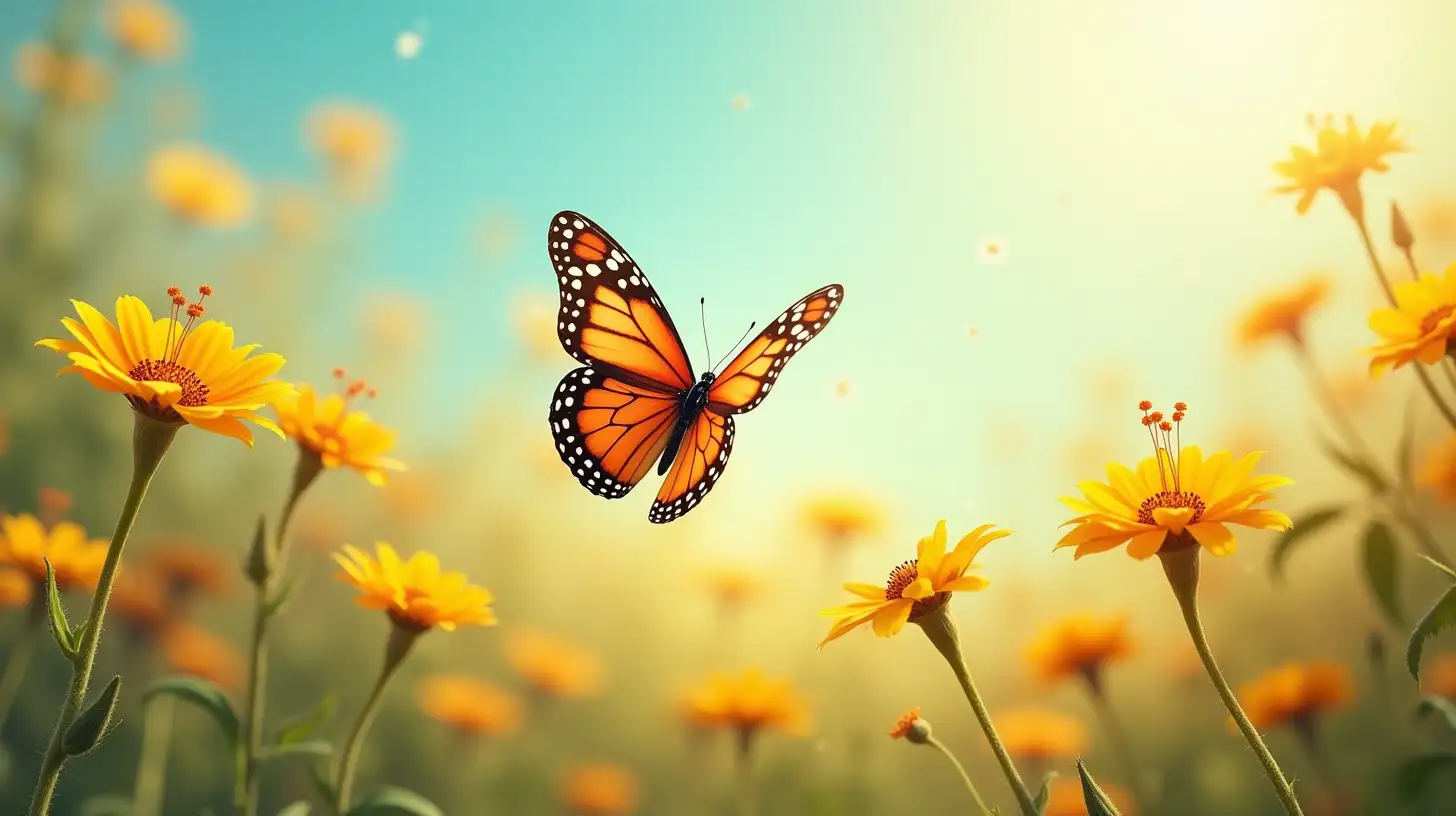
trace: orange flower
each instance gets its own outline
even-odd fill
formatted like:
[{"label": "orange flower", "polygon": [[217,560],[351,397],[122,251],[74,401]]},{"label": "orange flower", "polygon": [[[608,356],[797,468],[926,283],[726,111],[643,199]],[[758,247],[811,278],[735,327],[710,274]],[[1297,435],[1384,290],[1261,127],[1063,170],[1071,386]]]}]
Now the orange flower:
[{"label": "orange flower", "polygon": [[167,585],[168,596],[183,603],[196,595],[225,596],[233,586],[237,568],[231,558],[225,557],[216,549],[204,548],[178,541],[154,547],[147,553],[146,562]]},{"label": "orange flower", "polygon": [[1433,656],[1426,660],[1422,668],[1422,677],[1421,688],[1424,693],[1443,697],[1456,702],[1456,652],[1445,652]]},{"label": "orange flower", "polygon": [[[71,364],[60,373],[76,372],[98,389],[124,395],[135,410],[158,422],[188,425],[238,439],[252,447],[252,432],[242,423],[243,419],[281,435],[281,431],[270,421],[254,412],[293,390],[290,384],[269,379],[286,361],[274,353],[250,356],[256,345],[233,348],[233,329],[220,321],[197,322],[204,313],[202,301],[213,292],[210,286],[201,286],[199,301],[188,305],[178,288],[168,290],[173,303],[170,318],[154,320],[147,306],[139,299],[128,295],[118,299],[116,325],[87,303],[72,300],[81,321],[63,317],[62,323],[75,339],[44,339],[35,344],[67,355]],[[179,321],[184,304],[188,318],[185,324]]]},{"label": "orange flower", "polygon": [[1396,122],[1376,122],[1367,133],[1361,130],[1352,116],[1347,117],[1345,131],[1336,130],[1332,121],[1328,121],[1318,130],[1316,150],[1312,151],[1300,146],[1291,147],[1291,158],[1274,164],[1276,172],[1287,179],[1287,183],[1275,189],[1276,193],[1298,193],[1300,197],[1296,209],[1299,214],[1306,214],[1319,191],[1326,189],[1336,193],[1352,216],[1363,217],[1363,205],[1359,185],[1360,180],[1365,172],[1385,173],[1389,168],[1385,160],[1389,154],[1408,151],[1401,139],[1395,135]]},{"label": "orange flower", "polygon": [[1432,489],[1439,501],[1445,504],[1456,503],[1456,434],[1448,436],[1432,447],[1414,476],[1417,483]]},{"label": "orange flower", "polygon": [[156,0],[119,0],[112,4],[108,21],[110,37],[131,56],[149,61],[162,62],[175,59],[180,51],[184,33],[182,22],[168,6]]},{"label": "orange flower", "polygon": [[494,626],[497,621],[491,606],[493,597],[487,590],[470,584],[463,573],[442,570],[438,558],[430,552],[416,552],[406,561],[402,562],[390,544],[376,541],[377,557],[346,544],[334,558],[340,568],[334,577],[360,590],[355,602],[367,608],[385,611],[395,626],[404,631],[418,633],[433,628],[452,631],[460,625]]},{"label": "orange flower", "polygon": [[807,706],[787,679],[768,679],[761,671],[750,669],[737,676],[717,673],[691,691],[687,699],[685,715],[689,722],[701,728],[727,728],[744,735],[752,735],[767,729],[776,729],[797,735],[807,734],[810,722]]},{"label": "orange flower", "polygon": [[568,773],[564,782],[564,799],[567,806],[575,813],[585,816],[619,816],[634,813],[638,805],[637,783],[634,776],[624,768],[608,764],[595,763],[577,766]]},{"label": "orange flower", "polygon": [[1079,720],[1050,710],[1027,708],[1005,712],[996,716],[995,723],[1007,751],[1018,759],[1035,762],[1074,758],[1086,752],[1088,745],[1087,733]]},{"label": "orange flower", "polygon": [[[1080,780],[1069,778],[1060,778],[1052,781],[1048,802],[1041,816],[1087,816],[1088,813]],[[1116,785],[1099,781],[1098,785],[1118,810],[1120,816],[1138,816],[1131,796],[1127,791]]]},{"label": "orange flower", "polygon": [[1298,345],[1304,343],[1304,327],[1309,315],[1327,299],[1331,283],[1327,274],[1311,275],[1292,287],[1268,293],[1248,308],[1239,322],[1237,333],[1238,342],[1242,347],[1251,348],[1271,339],[1283,337]]},{"label": "orange flower", "polygon": [[72,505],[73,501],[72,497],[65,491],[49,487],[41,487],[38,492],[39,517],[46,526],[50,527],[61,521]]},{"label": "orange flower", "polygon": [[46,561],[50,563],[59,590],[93,590],[98,583],[109,546],[105,540],[88,540],[83,528],[72,522],[62,522],[47,530],[35,516],[23,515],[0,517],[0,566],[8,566],[20,570],[37,586],[44,585],[46,578]]},{"label": "orange flower", "polygon": [[1394,289],[1395,307],[1373,309],[1368,318],[1369,327],[1382,338],[1382,343],[1367,350],[1372,356],[1369,366],[1371,377],[1379,377],[1389,370],[1398,369],[1412,362],[1418,362],[1428,366],[1438,364],[1449,352],[1453,336],[1456,332],[1456,263],[1452,263],[1441,276],[1425,273],[1416,280],[1397,284]]},{"label": "orange flower", "polygon": [[145,637],[157,634],[172,620],[172,614],[169,604],[167,583],[152,569],[144,565],[128,564],[117,576],[108,605],[108,613],[118,616],[133,634]]},{"label": "orange flower", "polygon": [[199,146],[188,144],[174,144],[158,148],[148,161],[147,170],[148,185],[154,197],[174,215],[183,221],[196,225],[223,228],[239,227],[251,216],[253,205],[253,191],[247,177],[232,163],[224,157]]},{"label": "orange flower", "polygon": [[17,50],[14,68],[18,84],[35,93],[50,95],[67,104],[82,105],[102,101],[110,96],[112,89],[111,77],[103,63],[91,57],[80,55],[60,55],[48,43],[26,43]]},{"label": "orange flower", "polygon": [[526,629],[514,629],[507,636],[504,646],[506,659],[514,671],[537,692],[550,697],[565,698],[589,697],[599,693],[602,683],[602,667],[595,655],[581,647],[557,636]]},{"label": "orange flower", "polygon": [[913,707],[899,717],[891,731],[889,732],[889,736],[894,739],[900,739],[906,737],[910,732],[916,722],[921,720],[919,707]]},{"label": "orange flower", "polygon": [[422,710],[430,717],[453,728],[460,733],[473,736],[502,736],[515,733],[520,728],[522,717],[521,704],[515,696],[474,678],[453,676],[433,676],[422,681],[417,688],[417,696]]},{"label": "orange flower", "polygon": [[[396,432],[377,423],[362,411],[351,410],[351,401],[360,395],[374,396],[374,390],[359,379],[349,383],[342,395],[336,394],[322,398],[308,385],[299,385],[296,394],[287,396],[274,405],[282,432],[305,450],[317,455],[325,468],[349,467],[361,473],[369,483],[378,486],[386,483],[385,470],[403,470],[402,462],[383,456],[394,447]],[[343,380],[344,371],[336,368],[335,377]]]},{"label": "orange flower", "polygon": [[1240,688],[1237,695],[1248,717],[1256,728],[1265,730],[1282,725],[1307,726],[1320,716],[1349,703],[1353,697],[1353,685],[1347,669],[1338,663],[1322,662],[1289,662],[1260,676]]},{"label": "orange flower", "polygon": [[392,158],[394,138],[393,129],[386,117],[376,110],[350,103],[337,102],[321,105],[310,114],[305,124],[306,141],[328,163],[336,181],[341,184],[345,192],[356,198],[366,198],[373,193],[376,184]]},{"label": "orange flower", "polygon": [[17,569],[3,568],[0,572],[0,608],[14,608],[28,605],[35,595],[34,585],[26,574]]},{"label": "orange flower", "polygon": [[179,672],[204,679],[226,690],[237,690],[243,671],[243,663],[236,649],[230,644],[191,624],[178,623],[168,627],[163,633],[160,642],[163,655],[173,669]]},{"label": "orange flower", "polygon": [[1075,676],[1083,676],[1095,684],[1099,682],[1101,669],[1109,663],[1124,659],[1132,653],[1132,643],[1127,630],[1127,617],[1123,615],[1108,617],[1081,614],[1067,617],[1045,628],[1030,644],[1025,655],[1041,682],[1049,683]]}]

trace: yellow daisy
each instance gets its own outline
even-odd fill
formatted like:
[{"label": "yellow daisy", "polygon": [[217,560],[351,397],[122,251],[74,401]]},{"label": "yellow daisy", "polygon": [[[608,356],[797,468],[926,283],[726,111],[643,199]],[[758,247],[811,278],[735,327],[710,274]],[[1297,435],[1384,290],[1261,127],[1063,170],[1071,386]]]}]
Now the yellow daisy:
[{"label": "yellow daisy", "polygon": [[1292,287],[1267,294],[1249,307],[1240,320],[1237,329],[1237,338],[1240,346],[1250,348],[1270,339],[1283,337],[1297,344],[1303,343],[1305,324],[1310,314],[1326,300],[1330,287],[1330,278],[1324,275],[1312,275]]},{"label": "yellow daisy", "polygon": [[[308,385],[299,386],[296,393],[286,396],[274,405],[282,432],[302,448],[316,454],[326,468],[350,467],[362,473],[372,485],[386,484],[385,470],[404,470],[402,463],[384,456],[394,445],[396,432],[378,424],[362,411],[350,410],[352,400],[361,394],[373,397],[375,391],[360,380],[348,384],[343,395],[331,395],[322,398]],[[344,378],[343,369],[335,369],[335,378]]]},{"label": "yellow daisy", "polygon": [[1456,331],[1456,263],[1452,263],[1442,275],[1422,274],[1418,280],[1400,283],[1394,288],[1395,307],[1374,309],[1368,318],[1369,327],[1383,338],[1381,344],[1367,350],[1373,357],[1368,367],[1372,377],[1379,377],[1388,370],[1397,369],[1414,361],[1434,366],[1448,353],[1452,336]]},{"label": "yellow daisy", "polygon": [[0,516],[0,566],[12,567],[23,573],[37,586],[43,585],[46,578],[46,562],[50,563],[58,589],[64,591],[72,589],[93,590],[97,585],[109,546],[106,541],[88,539],[85,530],[75,523],[63,521],[48,529],[34,516],[22,514],[13,516]]},{"label": "yellow daisy", "polygon": [[1138,559],[1148,558],[1167,546],[1202,546],[1216,556],[1233,553],[1236,541],[1227,525],[1234,524],[1260,529],[1286,530],[1293,524],[1282,512],[1254,507],[1274,497],[1271,490],[1293,483],[1289,478],[1268,475],[1250,476],[1262,452],[1253,452],[1235,461],[1228,452],[1218,452],[1205,459],[1198,446],[1187,446],[1175,455],[1175,433],[1188,407],[1179,401],[1169,422],[1145,400],[1139,406],[1144,413],[1143,422],[1154,443],[1155,455],[1141,462],[1135,472],[1116,462],[1107,466],[1108,483],[1087,480],[1078,484],[1084,498],[1060,497],[1061,501],[1079,515],[1064,524],[1074,526],[1055,547],[1075,547],[1075,558],[1128,544],[1128,554]]},{"label": "yellow daisy", "polygon": [[146,169],[148,185],[155,199],[178,218],[191,224],[223,228],[239,226],[251,216],[253,208],[253,192],[250,182],[240,169],[223,156],[195,145],[175,144],[161,147],[152,154]]},{"label": "yellow daisy", "polygon": [[385,611],[396,626],[405,631],[422,632],[432,628],[452,631],[459,625],[491,626],[498,622],[491,606],[493,597],[486,589],[469,584],[463,572],[442,571],[438,558],[430,552],[416,552],[406,561],[402,561],[391,546],[384,542],[376,542],[377,557],[345,544],[342,553],[333,555],[341,570],[334,577],[355,587],[360,593],[355,602],[367,608]]},{"label": "yellow daisy", "polygon": [[754,734],[767,729],[776,729],[799,735],[806,733],[810,722],[807,706],[788,680],[771,679],[758,670],[750,669],[737,676],[718,673],[691,691],[686,700],[685,718],[699,728],[726,728],[744,734]]},{"label": "yellow daisy", "polygon": [[904,562],[892,570],[885,586],[860,583],[846,583],[844,588],[864,600],[825,610],[820,614],[837,619],[819,647],[866,623],[871,623],[876,634],[882,637],[892,636],[900,631],[905,623],[945,604],[953,592],[980,591],[990,583],[984,578],[965,573],[976,567],[972,560],[988,543],[1011,534],[1009,530],[993,531],[993,525],[982,525],[964,536],[950,553],[946,554],[946,520],[940,520],[932,535],[919,540],[916,559]]},{"label": "yellow daisy", "polygon": [[1289,181],[1274,190],[1278,193],[1298,193],[1300,197],[1296,209],[1299,214],[1307,213],[1320,189],[1328,189],[1336,193],[1349,211],[1358,217],[1362,214],[1362,202],[1359,186],[1360,179],[1365,171],[1383,173],[1390,169],[1384,160],[1389,154],[1408,151],[1403,141],[1395,135],[1397,124],[1393,122],[1377,122],[1368,131],[1363,131],[1352,116],[1347,118],[1345,130],[1338,130],[1331,121],[1318,130],[1316,147],[1313,151],[1301,146],[1292,146],[1290,158],[1275,164],[1274,170]]},{"label": "yellow daisy", "polygon": [[[257,345],[233,347],[233,328],[217,320],[198,322],[204,313],[203,300],[212,293],[211,287],[201,286],[199,301],[189,304],[176,286],[167,291],[172,301],[171,317],[155,320],[142,300],[128,295],[118,299],[116,325],[87,303],[72,300],[81,320],[62,318],[62,323],[75,339],[43,339],[35,344],[67,355],[71,363],[60,373],[75,372],[100,389],[124,395],[135,410],[158,422],[188,425],[238,439],[251,446],[254,438],[242,419],[281,435],[281,431],[270,421],[254,412],[292,392],[293,385],[269,379],[286,361],[275,352],[250,356]],[[184,306],[187,318],[185,324],[179,320]]]}]

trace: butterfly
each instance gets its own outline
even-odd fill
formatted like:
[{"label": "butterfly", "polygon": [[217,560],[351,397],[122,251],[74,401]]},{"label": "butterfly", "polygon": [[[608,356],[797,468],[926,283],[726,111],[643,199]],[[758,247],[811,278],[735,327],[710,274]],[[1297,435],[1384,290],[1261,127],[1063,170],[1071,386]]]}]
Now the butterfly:
[{"label": "butterfly", "polygon": [[548,251],[558,280],[561,302],[557,331],[563,349],[583,365],[566,374],[553,393],[548,418],[557,453],[582,485],[595,494],[609,499],[623,498],[657,464],[657,474],[666,476],[649,511],[649,522],[661,524],[678,519],[699,504],[722,475],[735,438],[734,415],[749,412],[763,401],[789,360],[826,327],[841,305],[844,288],[836,283],[813,291],[790,306],[716,374],[709,370],[695,380],[684,344],[657,292],[628,253],[605,230],[581,214],[566,210],[553,216],[548,233]]}]

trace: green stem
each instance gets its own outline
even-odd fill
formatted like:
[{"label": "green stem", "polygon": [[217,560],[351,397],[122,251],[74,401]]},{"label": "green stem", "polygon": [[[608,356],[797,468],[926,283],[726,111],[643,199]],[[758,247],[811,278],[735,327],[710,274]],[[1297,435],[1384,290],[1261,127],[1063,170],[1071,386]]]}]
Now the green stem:
[{"label": "green stem", "polygon": [[1123,767],[1123,771],[1140,812],[1144,812],[1151,801],[1143,785],[1143,775],[1130,741],[1119,717],[1110,702],[1101,681],[1101,677],[1090,673],[1087,676],[1089,692],[1096,715]]},{"label": "green stem", "polygon": [[1256,755],[1288,816],[1302,816],[1303,812],[1290,783],[1239,703],[1235,694],[1216,663],[1201,623],[1196,600],[1199,569],[1199,545],[1184,533],[1177,542],[1171,537],[1158,554],[1169,582],[1177,599],[1187,628],[1207,674],[1241,733]]},{"label": "green stem", "polygon": [[85,705],[87,692],[97,653],[110,594],[120,566],[123,549],[152,479],[181,425],[161,422],[136,412],[133,439],[133,476],[102,569],[77,655],[73,662],[73,674],[62,710],[46,751],[29,808],[29,816],[47,816],[66,756],[62,744],[65,733]]},{"label": "green stem", "polygon": [[163,811],[164,787],[175,709],[175,698],[168,695],[158,695],[147,703],[143,729],[144,733],[133,800],[134,816],[159,816]]},{"label": "green stem", "polygon": [[416,630],[407,630],[395,625],[391,625],[384,663],[381,672],[362,709],[349,735],[341,757],[336,784],[336,811],[341,816],[348,811],[360,752],[366,735],[378,711],[385,689],[415,642],[420,632]]},{"label": "green stem", "polygon": [[0,676],[0,730],[2,730],[16,699],[42,628],[46,613],[46,598],[43,586],[38,588],[28,607],[26,620],[12,647],[10,655]]},{"label": "green stem", "polygon": [[994,754],[1016,798],[1024,816],[1039,816],[1033,800],[997,732],[986,707],[974,683],[962,653],[954,619],[948,614],[948,603],[942,602],[939,606],[923,614],[915,621],[952,668]]},{"label": "green stem", "polygon": [[1324,788],[1331,805],[1327,812],[1333,815],[1341,811],[1340,785],[1326,754],[1320,744],[1317,724],[1311,715],[1292,723],[1295,732],[1320,783]]},{"label": "green stem", "polygon": [[978,810],[983,816],[991,816],[991,812],[961,763],[948,748],[939,740],[931,736],[926,738],[925,743],[942,753],[951,763],[959,775],[975,803]]},{"label": "green stem", "polygon": [[735,798],[738,816],[754,816],[757,812],[757,793],[753,775],[753,758],[756,733],[753,728],[741,728],[738,733],[738,744],[735,756],[737,776],[737,783],[735,787]]}]

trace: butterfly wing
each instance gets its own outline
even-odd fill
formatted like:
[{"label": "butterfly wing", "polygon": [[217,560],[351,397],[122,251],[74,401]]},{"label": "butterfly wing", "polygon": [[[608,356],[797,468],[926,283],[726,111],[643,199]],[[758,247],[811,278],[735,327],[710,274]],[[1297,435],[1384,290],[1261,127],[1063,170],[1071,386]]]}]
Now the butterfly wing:
[{"label": "butterfly wing", "polygon": [[823,330],[838,310],[843,298],[843,286],[833,284],[814,291],[793,304],[771,323],[716,376],[708,395],[709,411],[724,414],[744,413],[753,409],[766,397],[780,373],[794,355]]},{"label": "butterfly wing", "polygon": [[591,220],[570,210],[554,215],[548,233],[548,249],[558,280],[561,301],[557,335],[564,349],[583,365],[613,368],[623,381],[672,393],[687,390],[694,381],[691,365],[680,337],[658,294],[622,246]]},{"label": "butterfly wing", "polygon": [[558,454],[583,486],[596,495],[611,499],[623,497],[646,475],[662,454],[679,414],[681,402],[676,395],[656,388],[636,385],[606,368],[587,366],[573,370],[562,379],[553,395],[549,421]]},{"label": "butterfly wing", "polygon": [[730,454],[735,433],[734,423],[730,416],[701,409],[686,432],[668,473],[649,512],[649,522],[661,524],[675,520],[697,506],[721,476]]}]

